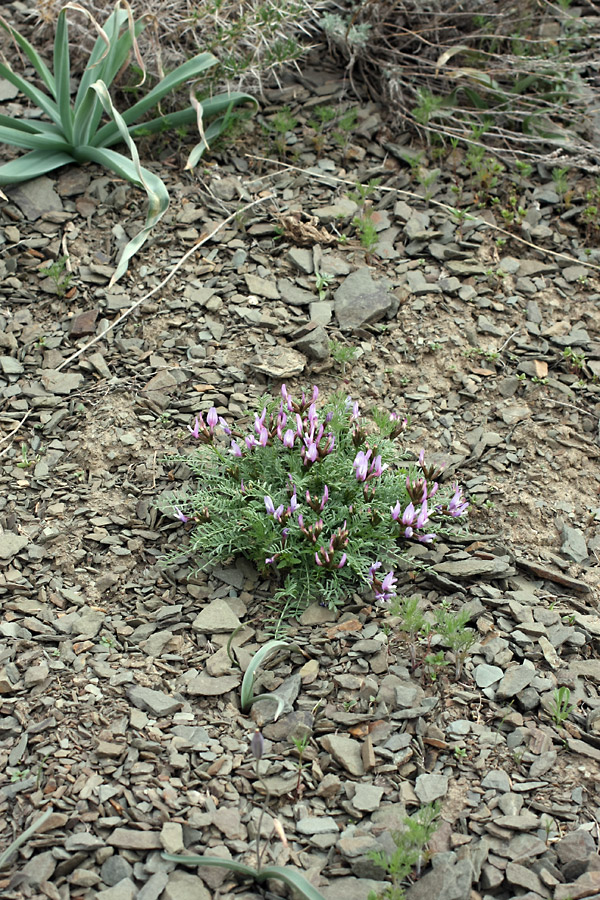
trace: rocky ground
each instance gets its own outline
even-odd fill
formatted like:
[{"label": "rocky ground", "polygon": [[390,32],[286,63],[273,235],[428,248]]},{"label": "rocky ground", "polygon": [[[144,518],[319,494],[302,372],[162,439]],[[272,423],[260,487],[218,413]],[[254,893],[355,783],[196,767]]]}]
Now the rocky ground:
[{"label": "rocky ground", "polygon": [[[108,288],[117,251],[143,220],[143,196],[100,168],[72,168],[11,190],[1,208],[0,469],[0,844],[6,847],[50,806],[53,814],[0,871],[2,897],[59,900],[230,900],[266,896],[222,869],[187,869],[161,859],[161,850],[198,852],[252,862],[262,799],[248,745],[257,723],[267,740],[262,770],[272,798],[261,828],[268,839],[277,813],[289,843],[272,836],[265,859],[299,868],[329,900],[359,900],[386,886],[368,851],[393,846],[392,834],[406,814],[438,798],[443,805],[428,864],[406,884],[409,898],[575,900],[600,893],[599,492],[600,357],[598,267],[592,231],[581,222],[586,177],[567,205],[544,167],[515,184],[524,220],[503,231],[488,204],[478,208],[460,155],[449,161],[433,186],[426,186],[387,134],[381,109],[360,106],[355,125],[341,142],[308,126],[316,106],[351,107],[338,74],[308,69],[261,110],[267,124],[286,103],[297,122],[285,132],[252,126],[192,174],[181,171],[186,148],[166,143],[142,155],[169,182],[171,209],[122,282]],[[411,416],[406,448],[447,462],[447,477],[461,480],[470,498],[469,538],[423,551],[429,570],[407,569],[402,592],[419,595],[428,615],[446,598],[456,610],[466,605],[478,637],[458,683],[445,668],[433,679],[420,667],[411,672],[407,643],[387,612],[357,594],[336,614],[315,604],[288,628],[291,648],[261,674],[259,687],[284,697],[284,714],[273,722],[273,704],[256,703],[250,717],[240,714],[240,673],[224,649],[230,634],[242,669],[269,635],[263,624],[271,589],[244,560],[190,578],[190,559],[166,570],[159,560],[188,539],[184,527],[158,513],[155,503],[183,477],[164,455],[191,447],[186,425],[209,406],[239,422],[265,390],[277,391],[283,379],[294,390],[317,383],[325,395],[342,386],[364,409],[382,408]],[[367,253],[351,221],[365,212],[348,194],[374,177],[382,180],[366,201],[378,240]],[[572,711],[561,724],[554,695],[568,686]],[[293,737],[311,736],[300,768]],[[467,217],[452,214],[458,182]],[[266,897],[285,896],[281,883],[270,882]],[[48,275],[47,265],[66,256],[66,267]],[[166,273],[190,250],[188,258],[162,287]],[[343,362],[343,347],[355,347],[355,359]]]}]

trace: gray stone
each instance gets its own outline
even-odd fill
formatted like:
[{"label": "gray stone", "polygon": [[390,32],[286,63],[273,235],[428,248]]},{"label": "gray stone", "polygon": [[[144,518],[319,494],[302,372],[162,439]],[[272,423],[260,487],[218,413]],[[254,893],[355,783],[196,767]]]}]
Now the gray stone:
[{"label": "gray stone", "polygon": [[314,265],[312,252],[303,248],[291,248],[286,255],[286,259],[296,268],[305,274],[309,275],[314,272]]},{"label": "gray stone", "polygon": [[384,788],[368,784],[358,783],[356,787],[355,793],[351,801],[353,807],[357,810],[364,812],[371,812],[379,808]]},{"label": "gray stone", "polygon": [[192,624],[192,628],[197,632],[207,634],[232,632],[242,624],[238,617],[224,599],[216,599],[203,609],[197,616]]},{"label": "gray stone", "polygon": [[532,891],[542,896],[549,896],[549,894],[543,886],[539,876],[529,867],[513,862],[509,862],[506,868],[505,877],[509,884]]},{"label": "gray stone", "polygon": [[122,856],[118,854],[114,854],[106,859],[101,867],[100,873],[102,881],[107,885],[112,887],[124,879],[132,877],[133,873],[133,868],[129,862]]},{"label": "gray stone", "polygon": [[378,321],[388,314],[393,314],[397,311],[399,304],[399,299],[389,291],[390,284],[386,281],[374,281],[369,268],[363,267],[349,275],[335,293],[335,311],[341,331],[353,331]]},{"label": "gray stone", "polygon": [[333,303],[329,301],[315,301],[310,303],[309,311],[311,321],[315,322],[320,325],[325,326],[330,323],[333,313]]},{"label": "gray stone", "polygon": [[168,882],[168,876],[166,872],[155,872],[144,885],[143,885],[138,894],[136,900],[158,900],[162,893]]},{"label": "gray stone", "polygon": [[2,356],[0,359],[0,370],[7,375],[18,375],[23,373],[24,369],[23,364],[13,357],[7,356]]},{"label": "gray stone", "polygon": [[539,818],[532,813],[527,811],[520,815],[502,815],[495,818],[493,823],[500,827],[516,831],[529,831],[535,829],[539,826]]},{"label": "gray stone", "polygon": [[81,851],[85,851],[89,853],[101,847],[105,846],[105,841],[101,838],[88,832],[76,832],[67,836],[64,847],[68,852]]},{"label": "gray stone", "polygon": [[246,826],[242,824],[240,810],[230,806],[224,806],[219,808],[212,813],[212,822],[229,840],[245,840],[247,837],[247,831]]},{"label": "gray stone", "polygon": [[211,900],[211,896],[203,882],[197,875],[179,870],[176,870],[169,875],[168,881],[163,893],[161,900]]},{"label": "gray stone", "polygon": [[183,852],[185,848],[183,838],[183,829],[181,823],[171,822],[164,822],[161,830],[160,837],[161,843],[164,851],[171,854],[175,854]]},{"label": "gray stone", "polygon": [[333,734],[323,736],[320,742],[324,750],[329,753],[336,761],[352,775],[359,777],[364,774],[364,767],[361,752],[361,746],[359,742],[341,735]]},{"label": "gray stone", "polygon": [[275,283],[266,279],[260,277],[254,274],[247,274],[244,276],[247,287],[250,293],[269,299],[275,300],[280,299],[280,295]]},{"label": "gray stone", "polygon": [[531,415],[531,410],[526,406],[513,405],[504,408],[501,412],[501,418],[506,425],[513,425],[530,417]]},{"label": "gray stone", "polygon": [[314,327],[304,336],[298,339],[294,342],[296,347],[310,359],[321,361],[328,359],[329,355],[329,341],[327,333],[322,325],[315,323],[311,323]]},{"label": "gray stone", "polygon": [[162,692],[143,687],[136,686],[127,691],[128,698],[133,705],[150,713],[157,718],[170,715],[177,711],[182,706],[182,702]]},{"label": "gray stone", "polygon": [[57,860],[53,856],[52,851],[49,850],[35,855],[25,864],[21,870],[27,881],[32,885],[38,885],[51,879],[57,864]]},{"label": "gray stone", "polygon": [[597,853],[597,848],[594,839],[590,833],[581,829],[578,829],[569,833],[554,845],[553,849],[557,852],[560,861],[563,865],[575,861],[587,858]]},{"label": "gray stone", "polygon": [[[329,885],[324,887],[319,888],[325,900],[366,900],[371,892],[377,894],[389,888],[390,882],[347,876],[333,879]],[[427,900],[431,900],[430,896]]]},{"label": "gray stone", "polygon": [[511,782],[507,773],[502,770],[491,770],[484,778],[481,783],[481,786],[486,789],[492,789],[503,793],[511,791]]},{"label": "gray stone", "polygon": [[193,677],[186,681],[183,689],[188,695],[195,696],[219,696],[237,688],[241,681],[241,675],[237,674],[227,675],[219,677],[211,677],[203,672],[197,676]]},{"label": "gray stone", "polygon": [[131,828],[117,827],[106,840],[109,845],[128,850],[156,850],[162,848],[159,832],[153,831],[142,831]]},{"label": "gray stone", "polygon": [[5,192],[13,202],[17,205],[28,220],[33,222],[40,218],[44,213],[62,211],[63,207],[62,201],[54,188],[54,182],[45,175],[10,187],[5,187]]},{"label": "gray stone", "polygon": [[83,376],[76,373],[71,373],[61,372],[54,370],[45,370],[41,376],[41,381],[45,389],[51,393],[61,395],[67,395],[80,387],[83,381]]},{"label": "gray stone", "polygon": [[417,269],[413,270],[409,270],[406,274],[406,283],[411,293],[415,296],[426,293],[438,293],[442,290],[438,284],[428,282],[421,270]]},{"label": "gray stone", "polygon": [[522,859],[526,860],[534,856],[539,856],[545,853],[548,849],[546,843],[536,836],[528,833],[522,833],[512,838],[507,849],[508,856],[515,861]]},{"label": "gray stone", "polygon": [[483,578],[501,578],[516,574],[514,569],[510,564],[509,557],[494,557],[490,559],[485,559],[474,557],[448,562],[438,563],[433,566],[434,570],[441,574],[445,574],[452,578],[470,578],[474,577]]},{"label": "gray stone", "polygon": [[535,668],[523,664],[521,665],[513,666],[507,670],[497,689],[496,695],[498,699],[507,699],[515,696],[531,684],[536,674]]},{"label": "gray stone", "polygon": [[471,894],[472,874],[472,868],[470,860],[466,858],[457,862],[453,865],[449,863],[438,864],[418,880],[406,893],[406,900],[459,900],[469,900]]},{"label": "gray stone", "polygon": [[338,826],[335,820],[330,816],[309,816],[299,820],[296,824],[296,829],[300,834],[309,835],[322,834],[334,832],[338,833]]},{"label": "gray stone", "polygon": [[583,532],[579,529],[571,527],[565,525],[562,530],[562,538],[561,551],[564,555],[578,563],[585,561],[588,557],[588,552],[586,540]]},{"label": "gray stone", "polygon": [[311,292],[299,287],[287,279],[278,279],[277,284],[281,299],[285,302],[293,306],[306,306],[315,302],[315,295]]},{"label": "gray stone", "polygon": [[10,560],[26,546],[29,542],[29,538],[24,535],[18,535],[6,530],[0,536],[0,559],[5,560]]},{"label": "gray stone", "polygon": [[540,778],[553,768],[557,758],[557,750],[552,750],[541,754],[531,765],[529,771],[529,776],[535,779]]},{"label": "gray stone", "polygon": [[250,362],[250,367],[254,370],[277,380],[288,378],[298,375],[304,370],[307,361],[304,355],[288,346],[262,347],[260,356],[253,358]]},{"label": "gray stone", "polygon": [[15,85],[5,79],[0,79],[0,102],[13,99],[18,96],[19,92],[19,88]]},{"label": "gray stone", "polygon": [[347,219],[355,215],[358,210],[358,205],[353,201],[346,197],[342,197],[333,204],[319,208],[312,209],[312,214],[318,218],[322,222],[326,223],[340,219]]},{"label": "gray stone", "polygon": [[503,670],[499,667],[486,664],[481,664],[475,667],[474,673],[476,684],[481,688],[487,688],[499,681],[503,676]]},{"label": "gray stone", "polygon": [[422,774],[417,777],[415,785],[415,792],[419,800],[424,804],[431,803],[437,799],[445,796],[448,790],[448,776],[433,774]]},{"label": "gray stone", "polygon": [[100,891],[95,894],[96,900],[132,900],[136,896],[137,890],[133,881],[129,878],[125,878],[113,886],[105,890]]},{"label": "gray stone", "polygon": [[319,625],[336,620],[338,614],[335,610],[331,610],[327,607],[324,607],[317,603],[313,603],[307,607],[301,615],[299,621],[302,626]]}]

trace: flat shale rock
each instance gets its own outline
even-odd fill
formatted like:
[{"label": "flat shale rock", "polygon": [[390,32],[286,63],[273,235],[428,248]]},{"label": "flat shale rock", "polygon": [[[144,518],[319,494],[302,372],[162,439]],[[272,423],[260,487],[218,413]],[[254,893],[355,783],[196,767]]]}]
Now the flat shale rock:
[{"label": "flat shale rock", "polygon": [[347,276],[343,283],[335,293],[335,312],[341,331],[354,331],[368,324],[374,324],[387,315],[395,314],[399,305],[399,299],[390,291],[391,285],[387,280],[375,281],[372,276],[370,269],[364,267]]},{"label": "flat shale rock", "polygon": [[19,535],[9,531],[5,531],[0,536],[0,559],[7,560],[11,559],[27,546],[29,539],[24,535]]},{"label": "flat shale rock", "polygon": [[365,878],[357,878],[348,876],[334,879],[328,886],[319,888],[325,900],[366,900],[372,890],[377,893],[389,888],[389,882],[377,881]]},{"label": "flat shale rock", "polygon": [[203,673],[186,681],[184,689],[185,693],[191,696],[219,696],[237,688],[241,682],[241,675],[226,675],[213,678]]},{"label": "flat shale rock", "polygon": [[283,380],[301,374],[306,366],[306,356],[289,347],[278,346],[273,348],[265,347],[261,353],[260,357],[256,357],[249,362],[250,366],[254,371],[259,372],[277,380]]},{"label": "flat shale rock", "polygon": [[176,870],[170,874],[162,896],[162,900],[212,900],[212,896],[201,879],[197,875],[179,870]]},{"label": "flat shale rock", "polygon": [[439,563],[432,566],[435,571],[453,578],[504,578],[515,574],[515,568],[511,565],[508,557],[494,557],[490,559],[471,557],[471,558]]},{"label": "flat shale rock", "polygon": [[157,717],[162,717],[170,715],[177,711],[182,706],[181,702],[162,692],[143,687],[136,686],[127,691],[127,695],[131,703],[135,706],[148,712]]},{"label": "flat shale rock", "polygon": [[122,849],[133,850],[150,850],[163,849],[159,832],[151,831],[143,831],[134,829],[122,828],[116,828],[107,839],[107,843],[112,846]]},{"label": "flat shale rock", "polygon": [[216,599],[199,612],[192,625],[193,629],[198,632],[207,634],[228,633],[232,632],[241,625],[240,620],[224,599]]},{"label": "flat shale rock", "polygon": [[29,181],[6,188],[5,192],[16,205],[20,208],[26,219],[33,222],[42,217],[44,213],[64,210],[61,199],[55,190],[53,181],[44,175]]},{"label": "flat shale rock", "polygon": [[469,900],[471,893],[471,888],[473,873],[473,868],[470,859],[463,859],[451,864],[444,863],[435,865],[433,869],[423,875],[406,893],[406,900],[459,900]]},{"label": "flat shale rock", "polygon": [[321,744],[326,751],[331,754],[336,761],[351,774],[358,777],[364,774],[364,766],[361,753],[361,748],[359,742],[352,739],[339,735],[325,735],[321,740]]}]

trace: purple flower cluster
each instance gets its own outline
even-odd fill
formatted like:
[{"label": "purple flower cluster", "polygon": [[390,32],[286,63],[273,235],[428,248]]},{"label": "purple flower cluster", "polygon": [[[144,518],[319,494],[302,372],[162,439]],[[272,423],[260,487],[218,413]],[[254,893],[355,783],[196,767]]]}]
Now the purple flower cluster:
[{"label": "purple flower cluster", "polygon": [[382,466],[382,457],[378,454],[371,462],[372,449],[368,448],[366,452],[360,450],[356,455],[353,465],[357,481],[364,482],[376,477],[380,477],[384,470],[390,467],[386,464]]},{"label": "purple flower cluster", "polygon": [[330,569],[339,569],[343,568],[347,561],[347,553],[343,552],[337,563],[334,558],[336,551],[341,550],[347,546],[349,537],[347,527],[347,523],[345,520],[343,525],[331,536],[328,547],[320,546],[319,550],[315,552],[315,562],[317,566],[324,567]]},{"label": "purple flower cluster", "polygon": [[382,605],[388,605],[396,595],[395,587],[397,583],[397,579],[394,575],[393,571],[388,572],[386,576],[381,580],[375,575],[376,571],[381,567],[382,563],[377,561],[369,568],[368,577],[368,581],[374,592],[375,600]]},{"label": "purple flower cluster", "polygon": [[216,426],[220,420],[214,405],[208,411],[205,424],[204,418],[202,413],[196,416],[193,427],[188,425],[188,429],[194,439],[198,440],[203,443],[212,443]]},{"label": "purple flower cluster", "polygon": [[[295,557],[293,540],[307,541],[311,558],[316,566],[332,573],[347,566],[353,570],[358,557],[351,554],[348,566],[349,529],[347,521],[335,520],[338,498],[330,499],[330,487],[323,483],[329,464],[308,472],[334,452],[345,454],[349,447],[340,431],[340,448],[336,446],[340,415],[344,416],[347,437],[351,440],[355,455],[350,468],[351,454],[343,464],[347,477],[343,513],[352,524],[356,515],[364,512],[381,540],[382,527],[390,537],[429,544],[436,538],[435,528],[440,520],[464,516],[469,506],[458,484],[453,485],[454,493],[449,500],[445,491],[443,501],[438,494],[443,467],[425,464],[425,451],[421,451],[415,473],[401,478],[400,497],[389,510],[393,527],[388,529],[387,508],[381,496],[387,482],[381,487],[382,476],[389,467],[378,450],[406,430],[409,421],[395,413],[390,414],[388,423],[381,426],[382,440],[373,438],[359,422],[359,403],[347,397],[344,408],[337,410],[336,426],[332,427],[334,411],[320,417],[317,411],[318,389],[316,385],[308,396],[303,393],[299,401],[293,399],[284,383],[279,402],[256,413],[249,433],[232,430],[213,405],[205,414],[199,414],[188,429],[193,438],[204,444],[212,444],[219,458],[225,462],[215,443],[215,430],[218,424],[226,436],[233,457],[247,460],[249,465],[226,463],[227,473],[238,479],[245,504],[259,503],[253,509],[280,527],[265,530],[267,538],[265,563],[286,566]],[[260,481],[253,473],[260,470],[261,452],[268,446],[289,466],[288,472],[301,471],[302,475],[288,475],[287,498],[255,491]],[[383,563],[377,560],[370,567],[367,579],[378,603],[387,605],[396,594],[397,580],[393,571],[380,578],[377,574]],[[210,517],[208,509],[186,513],[175,505],[173,515],[184,524],[207,522]],[[295,480],[302,484],[299,500]],[[271,466],[271,455],[267,455],[266,464]],[[312,490],[304,489],[308,482]]]}]

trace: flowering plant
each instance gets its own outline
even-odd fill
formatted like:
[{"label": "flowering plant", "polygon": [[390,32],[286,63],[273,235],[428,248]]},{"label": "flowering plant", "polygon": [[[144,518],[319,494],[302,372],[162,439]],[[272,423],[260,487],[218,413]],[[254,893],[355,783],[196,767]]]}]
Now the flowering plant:
[{"label": "flowering plant", "polygon": [[458,484],[449,488],[440,484],[441,468],[426,465],[423,450],[417,462],[409,462],[395,444],[408,425],[396,414],[375,414],[377,429],[368,429],[360,417],[358,403],[337,394],[318,412],[319,391],[315,385],[311,394],[296,401],[283,384],[280,399],[262,399],[247,434],[228,425],[213,407],[187,427],[199,446],[192,454],[173,458],[187,464],[199,480],[195,490],[169,495],[161,504],[162,510],[193,526],[190,550],[201,559],[202,569],[240,553],[255,563],[262,572],[272,572],[281,582],[274,601],[282,616],[295,615],[314,599],[331,607],[342,604],[350,591],[369,584],[378,602],[385,605],[394,597],[396,580],[393,569],[413,542],[431,544],[439,533],[449,533],[469,508]]}]

